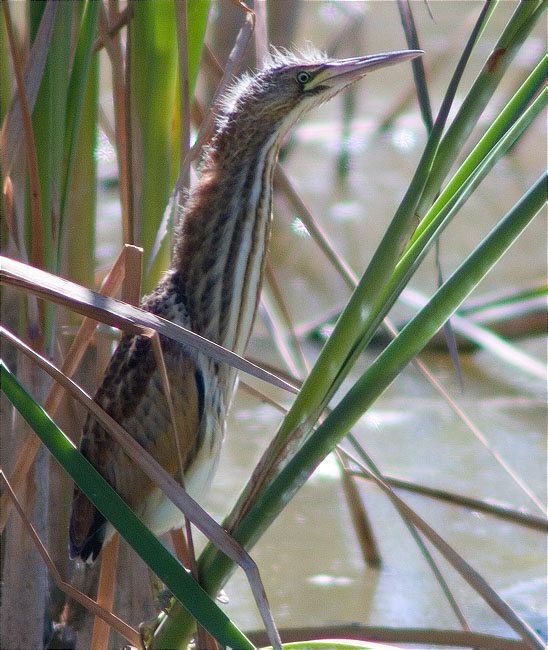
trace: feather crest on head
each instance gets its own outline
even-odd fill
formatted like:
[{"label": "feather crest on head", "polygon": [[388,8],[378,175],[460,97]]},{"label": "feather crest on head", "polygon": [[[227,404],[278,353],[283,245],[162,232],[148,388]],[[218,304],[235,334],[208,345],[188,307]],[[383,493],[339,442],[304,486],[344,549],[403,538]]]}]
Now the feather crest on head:
[{"label": "feather crest on head", "polygon": [[255,73],[246,72],[242,76],[235,80],[220,99],[219,104],[221,110],[218,121],[221,125],[226,119],[226,115],[232,112],[239,98],[252,86],[256,79],[261,77],[264,73],[281,67],[297,65],[318,65],[326,62],[328,58],[326,54],[316,49],[311,43],[307,43],[302,49],[294,51],[283,48],[271,46],[270,50],[266,57],[260,70]]},{"label": "feather crest on head", "polygon": [[325,63],[328,59],[327,55],[314,47],[309,41],[303,48],[295,51],[284,48],[280,48],[272,46],[264,61],[262,69],[264,70],[287,66],[303,64],[304,65],[312,65]]}]

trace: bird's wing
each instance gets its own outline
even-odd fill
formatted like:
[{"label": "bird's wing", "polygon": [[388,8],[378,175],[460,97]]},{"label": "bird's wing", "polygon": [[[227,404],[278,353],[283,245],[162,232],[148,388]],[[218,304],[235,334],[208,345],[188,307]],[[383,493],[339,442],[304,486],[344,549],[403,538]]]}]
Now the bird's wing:
[{"label": "bird's wing", "polygon": [[[97,403],[122,426],[173,476],[177,473],[181,463],[184,470],[195,454],[195,447],[203,411],[203,381],[193,361],[179,345],[163,341],[164,358],[168,376],[175,420],[174,428],[150,338],[144,335],[127,335],[122,338],[109,364],[102,383],[94,398]],[[84,427],[80,448],[82,453],[131,507],[137,509],[154,486],[92,415],[88,414]],[[70,526],[70,548],[72,557],[81,556],[85,561],[91,553],[94,559],[102,546],[105,520],[79,489],[75,487]]]}]

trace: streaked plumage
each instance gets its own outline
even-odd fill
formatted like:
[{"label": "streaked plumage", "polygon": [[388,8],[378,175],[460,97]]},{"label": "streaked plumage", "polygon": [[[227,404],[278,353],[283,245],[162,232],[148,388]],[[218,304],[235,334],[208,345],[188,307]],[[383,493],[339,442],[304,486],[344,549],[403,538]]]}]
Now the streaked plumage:
[{"label": "streaked plumage", "polygon": [[[420,52],[408,51],[336,61],[311,53],[301,56],[277,53],[260,73],[242,78],[225,97],[215,134],[202,163],[200,180],[185,204],[171,267],[153,294],[144,299],[141,307],[184,326],[242,355],[245,351],[257,309],[270,230],[273,172],[282,140],[301,115],[372,70],[416,57]],[[183,459],[185,488],[196,497],[209,483],[218,460],[225,420],[235,384],[235,371],[166,339],[161,339],[177,420],[177,427]],[[115,351],[95,400],[173,475],[178,475],[177,447],[150,340],[145,336],[125,335]],[[158,535],[181,523],[181,516],[112,440],[92,416],[87,416],[80,450]],[[70,556],[94,560],[112,530],[79,489],[75,488],[70,528]]]}]

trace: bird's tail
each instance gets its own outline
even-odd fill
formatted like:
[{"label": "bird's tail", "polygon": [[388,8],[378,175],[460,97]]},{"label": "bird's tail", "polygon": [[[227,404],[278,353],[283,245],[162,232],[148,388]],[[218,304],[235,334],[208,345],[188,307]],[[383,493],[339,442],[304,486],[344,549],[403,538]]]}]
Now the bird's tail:
[{"label": "bird's tail", "polygon": [[95,561],[103,545],[105,537],[106,519],[95,507],[78,487],[75,486],[69,532],[69,554],[72,559],[80,559],[85,562],[91,563]]}]

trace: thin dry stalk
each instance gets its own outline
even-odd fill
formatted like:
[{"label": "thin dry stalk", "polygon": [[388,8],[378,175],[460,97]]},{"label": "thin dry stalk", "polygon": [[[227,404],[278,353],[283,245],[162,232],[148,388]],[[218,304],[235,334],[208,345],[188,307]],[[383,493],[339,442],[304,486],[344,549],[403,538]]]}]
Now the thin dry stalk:
[{"label": "thin dry stalk", "polygon": [[[514,509],[508,506],[497,504],[431,487],[417,484],[395,477],[383,475],[383,480],[392,487],[412,492],[450,503],[476,511],[481,512],[524,526],[543,532],[548,532],[548,519]],[[355,476],[365,479],[370,478],[359,472],[353,472]]]},{"label": "thin dry stalk", "polygon": [[[132,30],[128,28],[127,33],[125,55],[125,68],[123,102],[120,109],[124,116],[124,121],[120,123],[119,139],[123,146],[119,149],[120,166],[126,170],[125,185],[120,178],[120,192],[127,202],[127,214],[123,214],[124,219],[123,230],[128,239],[123,241],[127,243],[133,243],[136,237],[134,187],[136,176],[133,152],[133,128],[131,104],[132,104],[131,62]],[[111,7],[118,7],[118,0],[110,0]],[[129,13],[128,23],[131,19],[133,14]]]},{"label": "thin dry stalk", "polygon": [[[118,556],[120,540],[120,535],[117,532],[101,553],[101,563],[97,596],[98,604],[108,611],[113,610],[117,582],[116,577],[118,573]],[[136,305],[140,302],[141,288],[142,249],[134,246],[126,245],[123,250],[123,267],[124,273],[121,288],[122,299],[130,304]],[[109,645],[110,629],[101,619],[95,616],[92,635],[92,648],[99,650],[107,650]]]},{"label": "thin dry stalk", "polygon": [[140,305],[141,295],[141,280],[142,274],[143,252],[142,248],[127,244],[124,247],[124,277],[121,289],[121,300],[131,305],[136,306]]},{"label": "thin dry stalk", "polygon": [[[462,628],[465,630],[471,630],[460,607],[447,582],[440,568],[413,524],[400,509],[396,506],[396,510],[403,520],[418,548],[432,572]],[[340,455],[345,455],[338,452],[339,461],[343,467],[343,485],[344,487],[346,478],[352,487],[351,494],[353,498],[349,502],[354,522],[358,535],[362,532],[367,536],[373,535],[368,528],[368,523],[365,512],[363,509],[359,493],[346,466],[343,465],[343,461]],[[369,464],[374,470],[378,476],[382,477],[380,471],[374,466],[372,461],[368,459]],[[364,539],[369,542],[368,536]]]},{"label": "thin dry stalk", "polygon": [[333,267],[339,274],[351,291],[354,289],[358,281],[357,277],[341,255],[337,253],[335,247],[330,240],[327,234],[321,227],[306,204],[301,198],[283,169],[284,168],[277,162],[274,178],[277,188],[281,190],[298,215],[314,242],[319,248]]},{"label": "thin dry stalk", "polygon": [[[184,465],[182,452],[180,443],[181,439],[171,393],[171,387],[164,356],[159,335],[155,331],[151,337],[153,351],[157,366],[159,370],[163,391],[168,407],[172,427],[172,431],[177,451],[179,474],[178,478],[180,485],[184,488]],[[181,543],[184,543],[185,552],[187,563],[184,565],[190,568],[192,574],[196,581],[199,581],[192,535],[191,524],[185,516],[185,526],[187,537],[185,541],[182,530],[172,532],[179,532],[180,536],[176,535],[171,537],[177,542],[177,546],[181,549]],[[202,626],[198,626],[200,630]]]},{"label": "thin dry stalk", "polygon": [[[301,377],[309,372],[310,368],[299,340],[296,334],[293,322],[287,305],[271,264],[267,260],[265,271],[265,277],[272,292],[276,305],[281,316],[282,323],[276,318],[268,304],[268,300],[264,293],[261,296],[262,303],[268,313],[271,317],[271,326],[274,331],[277,349],[283,356],[285,362],[290,372],[295,376]],[[283,344],[289,339],[287,345]]]},{"label": "thin dry stalk", "polygon": [[[116,588],[116,579],[120,538],[119,534],[116,533],[110,541],[105,546],[102,551],[100,560],[101,564],[97,594],[97,604],[107,611],[112,612],[113,608]],[[108,650],[110,634],[110,626],[106,624],[104,620],[96,615],[94,621],[92,636],[91,647],[95,650]]]},{"label": "thin dry stalk", "polygon": [[278,307],[279,303],[268,295],[271,287],[263,287],[263,290],[260,301],[261,305],[261,317],[271,338],[275,349],[282,359],[289,372],[294,376],[303,376],[296,364],[295,360],[296,354],[291,348],[291,343],[286,335],[289,330],[281,325],[280,320],[280,316]]},{"label": "thin dry stalk", "polygon": [[[475,8],[459,22],[450,40],[444,39],[443,43],[439,44],[437,53],[429,50],[428,60],[422,62],[428,79],[436,79],[445,74],[443,70],[449,62],[457,60],[462,50],[462,45],[470,33],[477,19]],[[412,84],[405,88],[397,98],[388,106],[383,114],[383,119],[377,124],[376,133],[381,134],[391,127],[397,118],[412,102],[416,101],[416,86]]]},{"label": "thin dry stalk", "polygon": [[37,154],[32,123],[31,113],[23,76],[23,68],[19,53],[20,49],[17,45],[8,3],[4,2],[2,5],[7,35],[11,53],[13,66],[16,79],[17,89],[23,121],[23,134],[28,164],[30,192],[31,197],[30,204],[33,236],[32,238],[31,259],[34,264],[40,267],[44,266],[44,251],[42,211],[40,185]]},{"label": "thin dry stalk", "polygon": [[[31,249],[31,261],[35,266],[43,267],[44,263],[43,216],[37,153],[32,123],[31,112],[22,71],[23,67],[20,55],[20,49],[17,44],[8,3],[3,1],[2,6],[4,15],[5,27],[8,38],[16,80],[17,90],[21,111],[23,127],[23,138],[25,145],[28,169],[32,234]],[[43,347],[43,310],[41,305],[37,305],[35,299],[29,300],[29,314],[34,321],[34,326],[28,329],[37,332],[35,344],[39,350]],[[2,146],[6,135],[3,131],[2,136]],[[7,128],[7,122],[3,125]]]},{"label": "thin dry stalk", "polygon": [[[187,7],[186,0],[178,0],[175,2],[176,16],[176,28],[178,49],[179,63],[178,69],[181,98],[180,103],[181,113],[180,117],[181,127],[180,156],[180,161],[185,161],[190,150],[191,124],[190,95],[188,71],[189,65],[188,46],[187,31],[188,27],[187,20]],[[184,187],[190,187],[190,170],[188,169],[186,176],[181,182]]]},{"label": "thin dry stalk", "polygon": [[177,451],[179,471],[179,481],[184,489],[184,466],[183,457],[180,444],[180,437],[171,392],[171,387],[159,336],[155,331],[151,336],[152,347],[157,366],[159,370],[162,386],[168,407],[171,422],[173,430],[173,434]]},{"label": "thin dry stalk", "polygon": [[269,44],[270,40],[268,34],[267,7],[265,2],[254,2],[255,26],[254,36],[256,56],[256,64],[258,68],[260,68],[268,54]]},{"label": "thin dry stalk", "polygon": [[[2,190],[4,195],[4,215],[8,233],[11,237],[17,253],[16,254],[18,258],[24,259],[28,259],[25,249],[20,236],[17,224],[14,200],[14,190],[12,180],[10,176],[6,176]],[[2,145],[0,145],[0,150],[2,149]]]},{"label": "thin dry stalk", "polygon": [[[108,27],[107,35],[112,40],[128,22],[131,10],[129,6],[126,6],[115,18]],[[97,38],[93,46],[93,53],[97,52],[105,46],[105,41],[102,35],[97,37]]]},{"label": "thin dry stalk", "polygon": [[[122,211],[123,242],[130,245],[134,240],[134,230],[132,220],[130,181],[130,168],[131,164],[128,115],[126,94],[130,91],[126,88],[125,67],[119,29],[112,29],[118,23],[122,14],[118,13],[116,7],[110,3],[110,21],[104,6],[101,7],[98,25],[99,33],[110,60],[112,73],[112,90],[114,106],[116,148],[119,173],[120,200]],[[124,23],[127,24],[131,17],[130,6],[124,12]]]},{"label": "thin dry stalk", "polygon": [[186,567],[190,567],[190,556],[185,537],[183,532],[181,528],[173,530],[169,533],[173,549],[176,556],[182,564]]},{"label": "thin dry stalk", "polygon": [[[39,90],[50,45],[58,3],[49,1],[43,12],[39,28],[32,45],[25,72],[25,96],[28,110],[32,113]],[[22,111],[18,93],[15,97],[9,110],[4,120],[0,136],[0,150],[2,157],[2,164],[4,176],[9,176],[12,165],[20,145],[25,140],[26,119]],[[22,70],[22,63],[19,56],[17,46],[14,50],[10,40],[10,46],[15,67],[17,60],[17,64]],[[4,12],[9,13],[8,3],[3,3]],[[11,21],[9,27],[12,31]]]},{"label": "thin dry stalk", "polygon": [[240,388],[241,388],[251,396],[256,398],[259,402],[263,402],[268,404],[272,406],[280,412],[280,413],[285,414],[288,412],[288,409],[272,398],[263,391],[257,388],[242,380],[240,380],[238,386]]},{"label": "thin dry stalk", "polygon": [[381,556],[376,539],[365,508],[354,480],[347,467],[338,453],[337,455],[342,471],[342,484],[347,504],[349,508],[352,521],[362,553],[364,559],[367,565],[374,568],[380,567],[382,563]]},{"label": "thin dry stalk", "polygon": [[398,513],[404,522],[420,552],[424,558],[438,584],[462,629],[469,632],[471,629],[458,602],[456,597],[453,593],[441,569],[416,528],[403,511],[395,505]]},{"label": "thin dry stalk", "polygon": [[[209,110],[200,128],[198,138],[185,157],[175,188],[175,193],[180,194],[184,189],[184,180],[189,173],[191,163],[199,154],[205,142],[210,138],[213,131],[220,99],[226,91],[240,67],[248,44],[252,35],[254,28],[255,14],[246,7],[246,16],[244,24],[240,31],[223,72],[221,80],[217,88]],[[205,52],[210,61],[214,60],[220,72],[221,68],[206,45]]]}]

